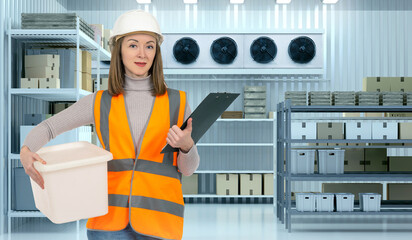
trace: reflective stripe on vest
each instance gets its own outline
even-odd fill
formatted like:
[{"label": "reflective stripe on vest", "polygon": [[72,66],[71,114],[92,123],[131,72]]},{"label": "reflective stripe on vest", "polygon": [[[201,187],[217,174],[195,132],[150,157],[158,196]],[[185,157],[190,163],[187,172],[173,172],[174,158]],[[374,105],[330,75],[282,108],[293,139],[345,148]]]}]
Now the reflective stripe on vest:
[{"label": "reflective stripe on vest", "polygon": [[[173,125],[181,126],[183,122],[186,100],[186,96],[184,92],[168,89],[166,94],[155,98],[150,116],[144,131],[140,146],[135,147],[123,95],[110,96],[107,91],[99,91],[96,95],[94,109],[96,132],[103,147],[113,153],[113,160],[108,162],[109,208],[109,213],[103,216],[89,219],[86,228],[98,230],[115,231],[124,229],[129,221],[133,229],[140,234],[149,238],[154,237],[158,239],[181,239],[183,232],[183,218],[184,206],[181,185],[181,174],[177,169],[177,153],[165,154],[159,153],[165,144],[168,131]],[[136,158],[136,148],[138,154]]]}]

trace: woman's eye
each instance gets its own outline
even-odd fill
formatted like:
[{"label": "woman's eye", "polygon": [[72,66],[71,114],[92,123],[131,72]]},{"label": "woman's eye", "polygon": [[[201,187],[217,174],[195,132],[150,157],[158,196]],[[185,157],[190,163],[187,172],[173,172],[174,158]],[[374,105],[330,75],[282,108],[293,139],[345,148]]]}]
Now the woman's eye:
[{"label": "woman's eye", "polygon": [[134,48],[137,47],[137,46],[133,44],[128,47]]},{"label": "woman's eye", "polygon": [[148,46],[149,49],[153,49],[155,47],[151,46]]}]

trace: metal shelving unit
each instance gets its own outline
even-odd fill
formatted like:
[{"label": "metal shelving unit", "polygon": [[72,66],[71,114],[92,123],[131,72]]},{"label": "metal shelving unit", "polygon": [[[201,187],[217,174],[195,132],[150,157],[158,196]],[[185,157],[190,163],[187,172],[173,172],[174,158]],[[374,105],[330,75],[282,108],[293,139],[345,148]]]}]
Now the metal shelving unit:
[{"label": "metal shelving unit", "polygon": [[[77,19],[77,25],[76,29],[63,30],[55,29],[46,30],[44,29],[39,30],[35,29],[11,29],[11,23],[9,23],[7,34],[8,40],[7,58],[10,62],[12,58],[12,39],[14,44],[21,46],[21,44],[32,47],[65,47],[76,48],[77,64],[77,88],[45,89],[28,89],[12,88],[12,67],[10,63],[8,73],[8,123],[7,121],[9,132],[8,139],[11,143],[11,109],[14,107],[11,102],[12,96],[22,96],[45,101],[76,101],[85,96],[92,93],[80,88],[80,49],[89,51],[92,55],[92,59],[98,61],[110,60],[111,56],[109,52],[104,49],[92,39],[79,29],[79,19]],[[20,159],[20,154],[12,153],[11,144],[9,144],[8,153],[8,193],[8,232],[11,233],[11,218],[39,217],[45,217],[40,211],[17,211],[11,209],[12,196],[12,167],[14,162]],[[100,68],[98,67],[96,71],[98,79],[100,76]],[[79,223],[77,220],[77,232],[79,232]]]},{"label": "metal shelving unit", "polygon": [[[241,199],[239,198],[248,199],[255,199],[259,198],[263,199],[273,198],[273,195],[227,195],[205,194],[196,194],[194,195],[184,195],[185,199],[189,198],[206,199],[223,199],[232,198]],[[275,156],[276,149],[276,145],[272,142],[273,143],[197,143],[196,146],[199,147],[271,147],[273,150],[273,156]],[[197,170],[194,174],[257,174],[274,173],[274,170]],[[273,136],[275,136],[276,129],[275,128],[276,119],[218,119],[217,122],[228,122],[226,123],[235,122],[268,122],[273,123]],[[273,141],[275,141],[274,137]]]},{"label": "metal shelving unit", "polygon": [[[292,106],[290,100],[277,104],[277,148],[287,150],[285,151],[277,151],[277,159],[276,182],[277,191],[276,198],[276,211],[278,219],[285,224],[286,229],[291,233],[291,216],[296,215],[335,215],[339,216],[344,215],[385,215],[412,214],[412,205],[402,206],[392,205],[390,209],[386,209],[384,204],[380,212],[362,212],[356,208],[354,212],[299,212],[294,208],[292,208],[291,193],[291,182],[296,181],[346,181],[350,182],[363,181],[412,181],[412,174],[399,173],[376,173],[330,174],[311,174],[307,175],[299,174],[291,174],[291,154],[292,144],[313,143],[379,143],[383,144],[390,143],[411,143],[412,140],[378,140],[374,139],[358,140],[301,140],[291,139],[291,127],[292,113],[320,113],[343,112],[412,112],[412,106]],[[387,148],[389,146],[382,145],[375,145],[371,146],[307,146],[307,148]],[[390,148],[407,147],[411,146],[395,146],[391,145]],[[283,159],[286,159],[286,169],[283,165]],[[320,117],[319,120],[324,120]]]}]

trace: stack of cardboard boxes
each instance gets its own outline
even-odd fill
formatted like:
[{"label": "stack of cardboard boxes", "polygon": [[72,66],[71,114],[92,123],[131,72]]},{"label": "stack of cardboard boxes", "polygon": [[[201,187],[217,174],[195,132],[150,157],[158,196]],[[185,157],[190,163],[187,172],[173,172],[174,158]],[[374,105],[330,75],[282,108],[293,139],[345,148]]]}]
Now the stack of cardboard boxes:
[{"label": "stack of cardboard boxes", "polygon": [[[80,80],[82,89],[91,92],[93,92],[93,82],[91,76],[91,71],[92,57],[90,52],[86,51],[81,51],[81,78]],[[77,71],[75,71],[75,79],[77,79]],[[77,80],[74,85],[77,86]]]},{"label": "stack of cardboard boxes", "polygon": [[274,181],[273,174],[216,174],[216,195],[221,195],[273,195],[274,191]]},{"label": "stack of cardboard boxes", "polygon": [[60,88],[59,70],[60,66],[60,55],[25,55],[25,78],[21,78],[21,88]]},{"label": "stack of cardboard boxes", "polygon": [[102,24],[90,24],[91,28],[94,29],[94,40],[102,47],[109,52],[110,52],[109,43],[109,39],[112,34],[112,30],[110,29],[104,29],[104,25]]}]

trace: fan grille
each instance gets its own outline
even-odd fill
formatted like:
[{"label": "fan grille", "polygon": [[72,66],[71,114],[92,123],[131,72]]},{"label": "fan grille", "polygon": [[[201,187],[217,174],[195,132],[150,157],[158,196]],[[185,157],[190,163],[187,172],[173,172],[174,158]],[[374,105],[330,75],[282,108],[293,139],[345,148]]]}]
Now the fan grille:
[{"label": "fan grille", "polygon": [[311,38],[304,36],[300,37],[298,37],[292,40],[290,44],[289,43],[289,48],[288,52],[290,57],[294,62],[304,64],[308,63],[315,57],[316,53],[316,47],[315,43]]},{"label": "fan grille", "polygon": [[186,37],[179,39],[174,45],[173,50],[173,54],[176,60],[181,63],[184,64],[189,64],[195,62],[199,55],[199,47],[197,43],[194,39],[187,37]]},{"label": "fan grille", "polygon": [[233,62],[237,55],[237,45],[235,41],[231,38],[227,37],[223,37],[218,39],[213,42],[210,49],[211,55],[215,62],[222,64],[229,64]]},{"label": "fan grille", "polygon": [[268,63],[272,61],[273,61],[277,54],[277,47],[274,41],[271,39],[267,37],[260,37],[253,42],[250,48],[250,53],[252,57],[256,62],[261,63]]}]

